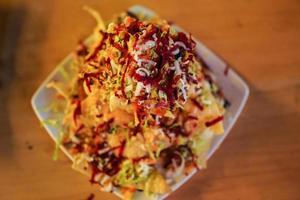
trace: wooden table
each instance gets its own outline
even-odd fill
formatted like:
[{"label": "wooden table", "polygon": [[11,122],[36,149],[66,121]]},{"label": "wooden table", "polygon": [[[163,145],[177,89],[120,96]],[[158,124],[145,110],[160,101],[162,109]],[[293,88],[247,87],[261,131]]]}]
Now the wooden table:
[{"label": "wooden table", "polygon": [[95,24],[92,18],[81,9],[84,4],[97,8],[105,19],[137,3],[146,5],[158,12],[162,17],[175,22],[200,39],[224,58],[247,80],[251,88],[250,98],[242,115],[226,140],[208,163],[208,169],[200,172],[181,188],[169,197],[169,199],[234,200],[300,200],[300,4],[299,0],[201,0],[197,1],[189,0],[148,1],[80,0],[54,0],[50,1],[18,0],[5,0],[0,2],[0,39],[1,43],[0,96],[0,200],[46,200],[61,199],[84,200],[93,192],[96,199],[118,199],[112,195],[99,192],[96,186],[89,185],[87,178],[72,170],[68,159],[61,152],[59,161],[54,162],[51,158],[54,147],[54,143],[39,123],[30,106],[30,98],[40,83],[68,53],[74,49],[78,40],[89,35]]}]

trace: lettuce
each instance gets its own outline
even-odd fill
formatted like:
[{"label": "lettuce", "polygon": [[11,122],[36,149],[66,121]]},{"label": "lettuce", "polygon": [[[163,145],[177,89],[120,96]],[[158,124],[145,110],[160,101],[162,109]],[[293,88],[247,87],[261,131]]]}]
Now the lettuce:
[{"label": "lettuce", "polygon": [[195,136],[191,142],[190,143],[190,147],[195,155],[197,155],[197,165],[200,167],[206,168],[207,153],[211,145],[211,142],[213,138],[214,134],[213,132],[208,129],[204,129],[206,130],[202,133],[200,134],[195,134]]},{"label": "lettuce", "polygon": [[116,179],[117,183],[123,186],[131,186],[136,185],[140,183],[145,182],[148,178],[152,169],[152,167],[143,162],[136,164],[129,160],[127,160],[122,163],[121,168],[116,177]]}]

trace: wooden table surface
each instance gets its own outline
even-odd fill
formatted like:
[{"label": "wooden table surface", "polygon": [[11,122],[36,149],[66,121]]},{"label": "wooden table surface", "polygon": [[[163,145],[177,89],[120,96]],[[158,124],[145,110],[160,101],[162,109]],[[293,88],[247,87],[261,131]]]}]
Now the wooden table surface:
[{"label": "wooden table surface", "polygon": [[52,161],[51,157],[54,147],[54,143],[39,123],[30,106],[31,96],[41,82],[67,54],[75,48],[78,40],[89,35],[95,24],[92,18],[81,9],[84,4],[97,8],[106,20],[130,6],[138,3],[148,6],[165,18],[175,22],[201,40],[229,62],[247,81],[250,86],[250,98],[240,118],[221,147],[208,162],[208,169],[200,172],[181,188],[170,196],[169,199],[234,200],[293,200],[300,199],[300,0],[294,0],[183,0],[152,1],[78,0],[54,0],[50,1],[18,0],[1,0],[0,5],[0,110],[0,200],[7,200],[85,200],[92,192],[96,199],[118,199],[111,194],[99,192],[96,186],[91,186],[87,178],[71,169],[69,160],[61,152],[59,161]]}]

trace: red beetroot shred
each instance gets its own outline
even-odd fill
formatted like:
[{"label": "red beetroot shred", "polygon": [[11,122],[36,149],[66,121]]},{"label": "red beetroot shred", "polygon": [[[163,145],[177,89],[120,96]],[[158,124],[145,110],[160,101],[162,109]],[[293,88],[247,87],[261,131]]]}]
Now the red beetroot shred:
[{"label": "red beetroot shred", "polygon": [[73,113],[73,119],[75,124],[77,124],[77,118],[80,114],[81,116],[81,101],[79,100],[74,100],[73,104],[74,102],[76,105],[76,107]]},{"label": "red beetroot shred", "polygon": [[139,163],[139,162],[148,158],[148,156],[142,156],[144,157],[136,158],[132,159],[132,161],[134,164]]},{"label": "red beetroot shred", "polygon": [[195,99],[191,99],[192,103],[201,111],[203,111],[204,107]]},{"label": "red beetroot shred", "polygon": [[[132,19],[130,23],[115,26],[115,33],[108,33],[101,31],[102,38],[94,50],[89,54],[88,49],[82,42],[76,52],[78,56],[84,56],[86,63],[99,72],[92,73],[84,73],[78,84],[83,92],[72,102],[76,105],[73,115],[73,119],[76,126],[78,118],[82,113],[81,106],[81,101],[88,95],[83,91],[84,82],[89,92],[91,92],[91,85],[96,81],[101,85],[103,80],[110,78],[116,80],[118,74],[112,70],[111,59],[115,58],[115,55],[111,55],[106,60],[98,57],[100,51],[106,48],[106,43],[117,49],[121,55],[117,54],[118,62],[121,66],[121,84],[115,89],[116,97],[129,99],[125,91],[127,77],[133,77],[136,81],[141,82],[145,85],[151,84],[152,88],[163,91],[167,96],[167,102],[160,100],[154,105],[155,110],[153,120],[155,125],[156,116],[163,117],[168,109],[172,111],[176,101],[182,97],[179,95],[180,89],[176,87],[178,82],[185,74],[187,82],[197,84],[197,82],[202,80],[192,73],[188,73],[188,66],[195,58],[194,53],[195,44],[190,35],[188,36],[180,31],[176,36],[172,36],[169,31],[161,33],[161,29],[154,25],[146,25],[136,19]],[[101,184],[95,180],[96,176],[101,173],[112,176],[118,173],[123,159],[130,159],[124,157],[124,151],[127,140],[122,141],[120,145],[112,148],[104,141],[111,132],[114,121],[114,117],[92,128],[93,135],[87,151],[94,161],[88,163],[92,172],[90,182]],[[186,130],[185,123],[189,120],[199,120],[195,116],[183,114],[183,119],[177,116],[172,122],[161,123],[164,133],[174,145],[162,151],[159,156],[163,161],[163,165],[166,169],[175,163],[178,167],[184,159],[190,163],[191,159],[197,168],[196,157],[188,146],[179,145],[178,136],[188,137],[191,133]],[[138,67],[137,62],[129,52],[127,43],[131,36],[135,38],[133,49],[138,50],[137,44],[144,44],[148,41],[154,39],[154,34],[156,34],[155,44],[152,50],[157,54],[157,58],[151,58],[150,51],[138,56],[140,59],[155,61],[155,66],[149,67],[150,75],[144,76],[140,75],[136,71]],[[140,124],[130,129],[130,136],[134,136],[140,133],[143,137],[143,120],[148,114],[146,103],[138,104],[138,101],[149,100],[146,92],[142,91],[140,96],[136,97],[137,101],[136,110]],[[75,135],[80,139],[85,139],[84,125],[82,123],[79,128],[75,131]],[[205,126],[209,127],[223,120],[223,115],[209,121],[205,122]],[[180,67],[184,74],[175,72],[174,68],[175,61],[181,60]],[[73,148],[79,152],[83,152],[86,148],[82,141]],[[191,99],[192,103],[202,112],[205,107],[195,99]],[[138,163],[149,156],[143,156],[143,157],[132,159],[133,163]],[[180,157],[182,151],[188,152],[187,158]],[[213,82],[211,76],[205,74],[205,78],[211,83]],[[227,75],[229,68],[227,65],[223,73]],[[170,37],[174,42],[173,47],[170,48]],[[93,199],[95,194],[91,194],[88,199]],[[104,114],[100,114],[95,117],[101,118]],[[140,65],[146,66],[145,62]],[[168,68],[166,64],[170,64]],[[169,121],[168,117],[164,117]],[[202,59],[201,62],[205,64]]]},{"label": "red beetroot shred", "polygon": [[96,133],[106,132],[109,131],[110,127],[111,129],[111,125],[114,121],[114,118],[113,118],[109,119],[109,120],[98,125],[96,129]]},{"label": "red beetroot shred", "polygon": [[98,78],[100,74],[99,72],[96,72],[92,73],[85,73],[84,76],[84,80],[87,87],[89,91],[90,93],[91,91],[91,85],[93,82],[92,78],[98,79],[96,78]]},{"label": "red beetroot shred", "polygon": [[126,143],[126,140],[124,140],[121,144],[120,146],[116,147],[117,150],[118,148],[118,157],[122,158],[123,156]]},{"label": "red beetroot shred", "polygon": [[75,131],[75,134],[78,134],[84,127],[84,125],[82,123],[79,128]]},{"label": "red beetroot shred", "polygon": [[224,118],[224,116],[220,116],[210,121],[206,122],[205,121],[205,126],[208,127],[212,126],[217,123],[223,120]]},{"label": "red beetroot shred", "polygon": [[93,161],[93,162],[90,163],[91,169],[91,175],[90,182],[93,183],[97,183],[95,180],[96,175],[102,172],[97,166],[98,165],[97,163]]}]

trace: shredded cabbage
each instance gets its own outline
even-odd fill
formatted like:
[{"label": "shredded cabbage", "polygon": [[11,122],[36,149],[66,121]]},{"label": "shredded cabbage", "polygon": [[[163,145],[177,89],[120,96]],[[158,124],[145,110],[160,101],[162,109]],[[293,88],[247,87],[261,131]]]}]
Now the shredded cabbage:
[{"label": "shredded cabbage", "polygon": [[206,168],[207,154],[208,150],[209,150],[212,139],[213,139],[214,133],[212,132],[208,129],[206,129],[203,133],[196,136],[194,138],[191,142],[191,144],[190,146],[195,155],[197,155],[197,165],[201,168]]},{"label": "shredded cabbage", "polygon": [[152,170],[152,167],[144,163],[133,164],[131,161],[127,160],[122,163],[121,169],[117,175],[116,178],[116,182],[119,184],[127,186],[136,185],[147,180]]}]

